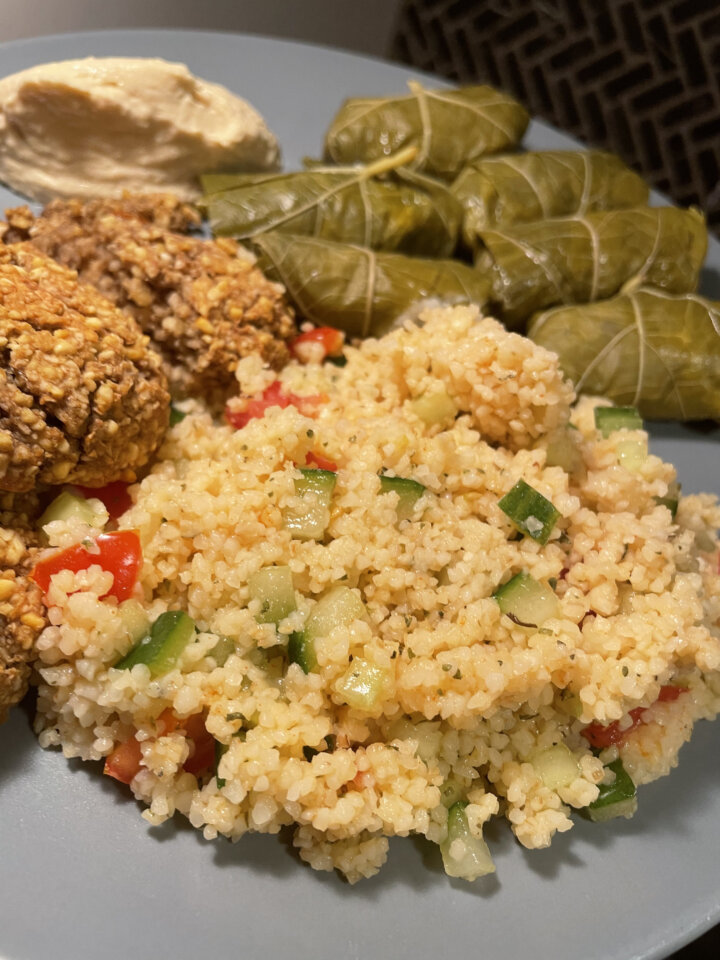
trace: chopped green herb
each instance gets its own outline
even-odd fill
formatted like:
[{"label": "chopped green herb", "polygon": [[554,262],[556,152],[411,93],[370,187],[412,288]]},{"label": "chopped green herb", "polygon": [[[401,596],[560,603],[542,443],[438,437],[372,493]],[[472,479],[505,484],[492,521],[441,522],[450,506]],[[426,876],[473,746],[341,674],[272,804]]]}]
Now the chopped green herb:
[{"label": "chopped green herb", "polygon": [[222,743],[216,740],[215,743],[215,750],[214,771],[218,788],[221,789],[226,785],[226,779],[218,776],[218,771],[220,760],[229,749],[228,745]]}]

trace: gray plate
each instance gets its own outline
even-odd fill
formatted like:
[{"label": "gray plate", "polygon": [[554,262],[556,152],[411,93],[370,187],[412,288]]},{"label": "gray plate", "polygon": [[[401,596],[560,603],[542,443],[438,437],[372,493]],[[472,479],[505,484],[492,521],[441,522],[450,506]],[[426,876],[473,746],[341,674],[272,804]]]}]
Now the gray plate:
[{"label": "gray plate", "polygon": [[[594,825],[582,821],[545,851],[525,852],[501,824],[487,831],[498,869],[495,877],[470,885],[445,878],[436,851],[416,840],[393,840],[389,862],[377,877],[351,888],[334,875],[315,873],[298,862],[286,843],[275,838],[251,836],[234,846],[225,841],[206,842],[179,819],[154,830],[146,825],[128,790],[100,775],[100,765],[65,761],[59,753],[40,751],[30,731],[29,712],[18,709],[0,730],[0,956],[5,960],[128,960],[224,958],[316,960],[375,958],[426,960],[458,955],[549,960],[650,960],[666,956],[720,919],[720,768],[717,763],[718,728],[701,722],[692,743],[683,750],[679,772],[641,790],[639,811],[633,820]],[[250,100],[265,116],[282,143],[288,167],[319,151],[324,130],[343,96],[399,92],[414,73],[404,68],[331,50],[253,37],[204,33],[130,31],[64,36],[0,45],[0,70],[8,74],[44,61],[95,55],[158,56],[187,63],[197,75],[222,83]],[[720,490],[718,433],[661,424],[653,429],[653,451],[677,462],[685,491]],[[525,141],[534,148],[573,146],[573,141],[536,122]],[[719,294],[718,273],[706,277],[705,292]],[[720,246],[712,241],[709,261],[720,270]],[[0,205],[15,202],[13,195],[0,190]]]}]

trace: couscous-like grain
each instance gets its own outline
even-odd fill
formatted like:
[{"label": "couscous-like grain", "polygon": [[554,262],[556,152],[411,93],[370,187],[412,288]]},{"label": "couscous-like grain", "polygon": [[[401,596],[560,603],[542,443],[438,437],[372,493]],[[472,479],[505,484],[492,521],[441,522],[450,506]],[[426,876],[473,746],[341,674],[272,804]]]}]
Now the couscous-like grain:
[{"label": "couscous-like grain", "polygon": [[[180,811],[209,838],[292,828],[299,855],[317,870],[339,869],[351,882],[374,874],[386,858],[387,837],[420,834],[440,845],[448,873],[471,879],[493,869],[481,832],[487,819],[502,814],[523,846],[538,849],[572,826],[572,810],[588,811],[616,776],[618,758],[636,786],[670,771],[697,718],[713,718],[720,706],[720,586],[717,539],[720,511],[712,496],[682,496],[674,516],[674,468],[645,450],[645,431],[623,428],[604,435],[596,428],[594,400],[575,401],[553,355],[466,307],[434,309],[386,336],[346,350],[347,365],[292,364],[279,375],[285,395],[318,397],[312,418],[293,405],[272,407],[239,429],[214,422],[199,402],[186,404],[187,416],[171,430],[152,471],[133,491],[134,505],[120,518],[120,528],[139,532],[144,560],[133,598],[120,604],[108,594],[113,577],[98,564],[53,576],[46,597],[50,624],[40,637],[38,733],[43,746],[59,745],[70,758],[107,759],[128,743],[140,746],[130,784],[153,825]],[[183,610],[197,629],[171,666],[159,674],[144,663],[118,667],[137,641],[132,622],[151,623],[167,610]],[[555,508],[545,544],[529,518],[524,530],[499,503],[521,480]],[[534,624],[503,607],[497,591],[522,572],[548,601],[550,613]],[[251,586],[266,568],[288,569],[292,587],[289,607],[273,620]],[[237,365],[241,396],[257,396],[277,377],[250,356]],[[341,586],[352,614],[309,629],[324,598]],[[302,487],[303,469],[319,462],[335,479],[329,501]],[[59,523],[49,534],[57,546],[90,536],[86,527]],[[311,507],[321,533],[298,535],[297,519]],[[216,749],[203,766],[199,758],[209,736]]]}]

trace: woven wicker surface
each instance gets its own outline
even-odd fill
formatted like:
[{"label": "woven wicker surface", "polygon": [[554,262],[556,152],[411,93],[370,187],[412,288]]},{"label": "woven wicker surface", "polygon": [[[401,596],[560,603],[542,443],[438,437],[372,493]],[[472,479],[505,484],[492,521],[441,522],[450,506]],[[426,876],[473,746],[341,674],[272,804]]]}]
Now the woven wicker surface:
[{"label": "woven wicker surface", "polygon": [[401,10],[392,53],[399,60],[461,82],[483,81],[506,89],[523,102],[533,115],[539,116],[588,143],[614,151],[679,204],[701,206],[715,232],[720,231],[720,2],[716,0],[463,0],[406,0]]}]

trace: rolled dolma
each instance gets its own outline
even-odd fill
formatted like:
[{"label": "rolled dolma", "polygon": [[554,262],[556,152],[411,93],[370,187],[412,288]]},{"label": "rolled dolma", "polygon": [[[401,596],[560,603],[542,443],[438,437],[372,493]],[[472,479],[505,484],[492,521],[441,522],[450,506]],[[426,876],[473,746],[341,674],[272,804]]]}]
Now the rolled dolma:
[{"label": "rolled dolma", "polygon": [[641,207],[522,223],[480,231],[482,246],[476,259],[476,267],[493,281],[493,304],[509,328],[520,328],[534,312],[558,304],[584,303],[613,296],[626,286],[652,285],[676,294],[695,290],[707,246],[707,233],[703,216],[697,210],[683,210],[672,207]]},{"label": "rolled dolma", "polygon": [[459,203],[444,184],[427,178],[415,183],[376,179],[372,167],[316,167],[305,171],[267,175],[211,175],[202,180],[206,193],[203,200],[214,234],[248,239],[271,230],[314,236],[333,241],[352,243],[388,251],[400,250],[411,254],[442,257],[450,255],[456,247],[462,211]]},{"label": "rolled dolma", "polygon": [[252,245],[261,267],[270,278],[283,283],[300,316],[317,324],[339,327],[352,336],[378,336],[390,329],[401,314],[418,301],[435,298],[452,303],[486,303],[490,292],[490,281],[472,267],[455,260],[413,258],[393,253],[379,253],[364,247],[337,243],[317,238],[290,235],[274,231],[257,236]]},{"label": "rolled dolma", "polygon": [[480,156],[512,148],[521,140],[530,118],[523,106],[507,95],[488,86],[470,86],[454,89],[428,89],[413,81],[408,84],[411,95],[387,98],[350,98],[343,103],[326,133],[324,151],[326,160],[342,164],[360,162],[367,163],[411,145],[419,150],[412,166],[445,179],[453,179],[463,167]]},{"label": "rolled dolma", "polygon": [[598,210],[627,208],[647,204],[649,191],[647,184],[615,155],[600,151],[543,151],[500,155],[480,158],[461,171],[451,189],[464,208],[462,234],[464,243],[471,248],[476,246],[479,233],[485,229],[508,224],[584,213]]},{"label": "rolled dolma", "polygon": [[676,296],[656,289],[640,288],[631,293],[587,305],[558,307],[535,315],[527,332],[535,342],[557,353],[563,370],[573,382],[578,392],[606,396],[619,405],[635,406],[645,418],[688,420],[720,417],[720,304],[693,294]]}]

